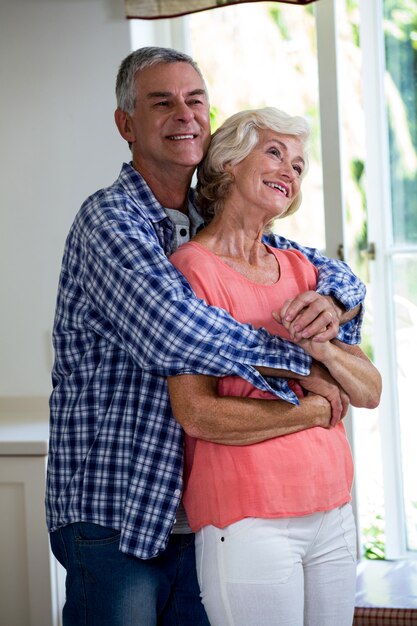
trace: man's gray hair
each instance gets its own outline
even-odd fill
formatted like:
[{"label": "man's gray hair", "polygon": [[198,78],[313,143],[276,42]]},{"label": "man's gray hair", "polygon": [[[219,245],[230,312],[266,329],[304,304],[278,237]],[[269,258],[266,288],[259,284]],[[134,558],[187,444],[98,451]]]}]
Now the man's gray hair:
[{"label": "man's gray hair", "polygon": [[200,76],[206,90],[207,90],[203,76],[197,64],[189,55],[171,48],[159,47],[142,47],[128,55],[122,62],[119,68],[116,81],[116,91],[117,107],[132,115],[135,109],[136,91],[135,77],[137,72],[157,64],[184,63],[191,65]]}]

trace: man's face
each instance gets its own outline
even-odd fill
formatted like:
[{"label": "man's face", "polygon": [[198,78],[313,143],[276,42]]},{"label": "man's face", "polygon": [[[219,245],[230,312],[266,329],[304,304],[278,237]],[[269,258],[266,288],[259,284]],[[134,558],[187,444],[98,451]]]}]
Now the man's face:
[{"label": "man's face", "polygon": [[151,171],[155,168],[168,170],[179,166],[193,171],[205,154],[210,140],[209,106],[205,87],[199,75],[192,66],[184,62],[176,62],[167,64],[159,64],[138,72],[136,76],[137,98],[134,112],[130,119],[133,139],[132,144],[133,161],[136,168],[143,173]]}]

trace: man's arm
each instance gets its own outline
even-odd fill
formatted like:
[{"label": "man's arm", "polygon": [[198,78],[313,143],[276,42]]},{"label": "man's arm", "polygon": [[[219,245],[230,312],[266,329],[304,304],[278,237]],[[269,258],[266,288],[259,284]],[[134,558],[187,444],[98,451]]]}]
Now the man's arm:
[{"label": "man's arm", "polygon": [[217,378],[197,375],[181,375],[168,378],[171,405],[176,419],[190,436],[216,443],[231,445],[246,445],[255,443],[271,438],[290,434],[316,426],[327,428],[330,426],[331,410],[329,402],[324,398],[313,394],[301,399],[299,405],[295,406],[281,400],[270,400],[234,397],[222,397],[217,394]]},{"label": "man's arm", "polygon": [[265,366],[307,375],[312,360],[301,348],[261,329],[255,330],[252,326],[240,324],[222,309],[209,306],[197,298],[187,282],[168,260],[152,225],[139,216],[132,217],[132,211],[116,210],[112,208],[99,225],[84,235],[81,248],[83,258],[82,275],[77,277],[92,306],[93,313],[86,321],[96,333],[111,342],[115,342],[126,350],[139,367],[162,376],[192,373],[216,376],[237,375],[261,389],[272,392],[284,399],[297,405],[297,397],[287,386],[276,383],[274,388],[255,370],[255,366]]},{"label": "man's arm", "polygon": [[331,375],[325,367],[318,363],[313,361],[310,372],[307,376],[303,376],[282,371],[272,370],[268,368],[259,368],[260,373],[267,377],[275,377],[279,376],[282,378],[297,380],[305,390],[313,394],[323,396],[329,403],[331,407],[331,426],[335,425],[339,420],[345,417],[350,403],[349,396],[335,379]]},{"label": "man's arm", "polygon": [[[312,327],[311,312],[307,313],[303,299],[295,298],[290,308],[285,311],[289,322],[293,322],[302,311],[303,317],[298,319],[295,325],[298,325],[297,333],[307,331],[310,337],[317,333],[320,328],[326,329],[318,340],[326,341],[336,337],[346,343],[356,344],[360,342],[360,332],[363,319],[363,304],[366,293],[365,285],[359,280],[346,263],[338,260],[327,258],[316,249],[302,246],[295,242],[273,234],[268,234],[265,239],[270,245],[283,249],[294,248],[303,253],[318,269],[318,284],[316,294],[329,297],[328,302],[321,300],[318,304],[319,309],[316,315],[317,320]],[[335,314],[339,319],[340,329],[334,317],[329,327],[329,313]]]}]

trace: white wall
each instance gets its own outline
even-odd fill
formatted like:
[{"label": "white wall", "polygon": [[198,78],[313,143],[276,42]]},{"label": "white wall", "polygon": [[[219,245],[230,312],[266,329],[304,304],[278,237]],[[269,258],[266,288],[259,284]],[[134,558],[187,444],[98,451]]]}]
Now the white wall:
[{"label": "white wall", "polygon": [[123,0],[0,0],[0,344],[0,396],[49,396],[52,354],[50,340],[60,264],[65,238],[74,216],[85,197],[97,189],[110,183],[117,177],[122,161],[131,158],[128,148],[118,134],[112,118],[115,106],[114,85],[118,64],[130,51],[129,22],[123,16]]}]

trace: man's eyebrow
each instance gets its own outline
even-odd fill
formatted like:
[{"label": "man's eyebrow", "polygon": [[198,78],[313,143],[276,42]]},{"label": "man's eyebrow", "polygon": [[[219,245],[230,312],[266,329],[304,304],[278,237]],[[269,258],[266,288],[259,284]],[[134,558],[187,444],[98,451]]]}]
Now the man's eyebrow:
[{"label": "man's eyebrow", "polygon": [[164,98],[169,97],[173,95],[172,93],[167,91],[168,92],[160,91],[156,91],[154,92],[150,92],[145,96],[149,99],[160,98]]},{"label": "man's eyebrow", "polygon": [[[162,98],[168,98],[173,96],[174,94],[172,92],[166,91],[157,91],[153,92],[149,92],[146,97],[149,99]],[[206,98],[206,91],[203,89],[199,88],[191,91],[186,94],[186,97],[194,96],[198,95],[202,95]]]},{"label": "man's eyebrow", "polygon": [[207,95],[205,90],[201,88],[193,90],[190,92],[189,92],[188,96],[201,95],[205,96]]}]

